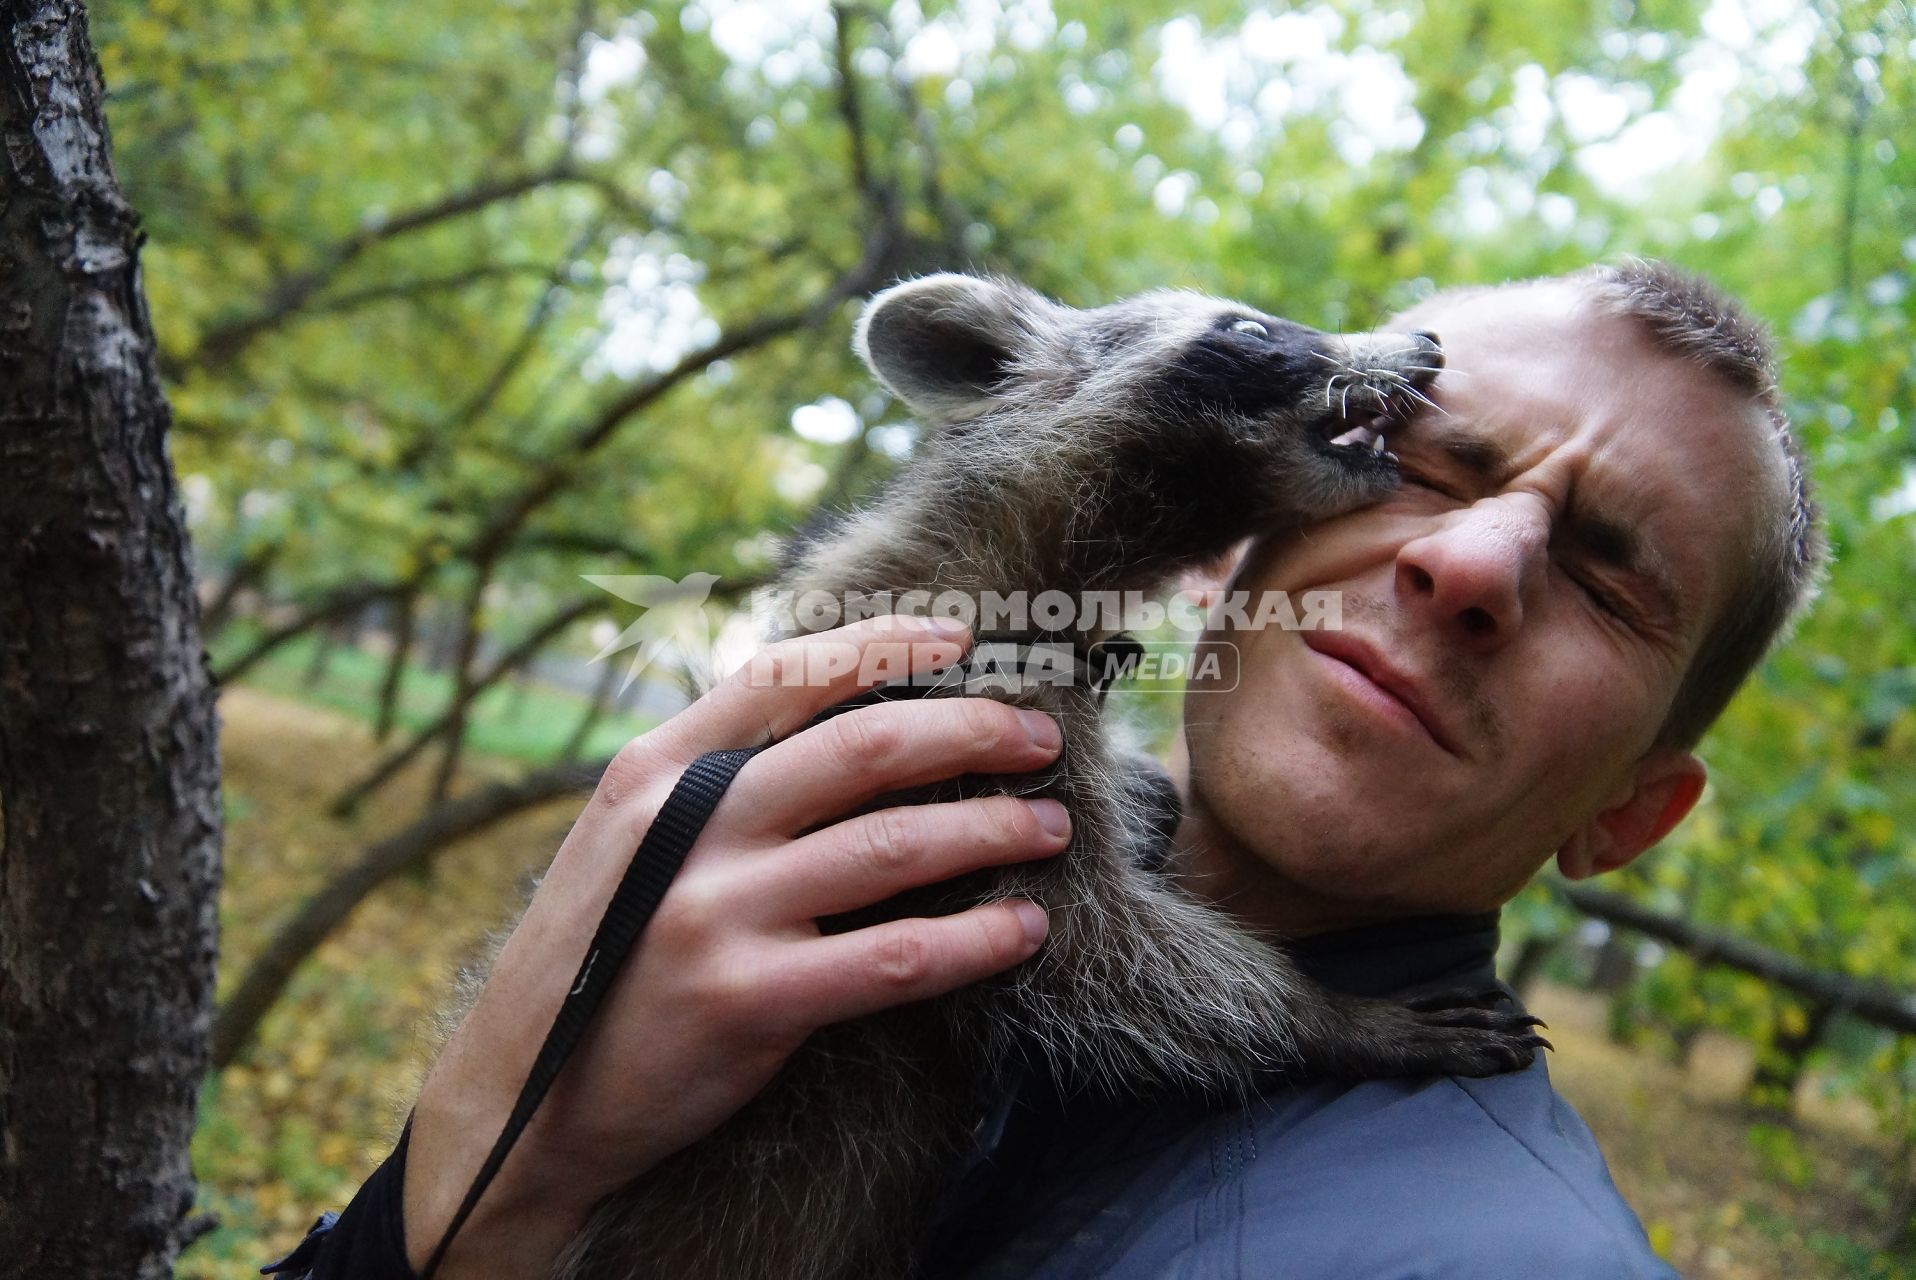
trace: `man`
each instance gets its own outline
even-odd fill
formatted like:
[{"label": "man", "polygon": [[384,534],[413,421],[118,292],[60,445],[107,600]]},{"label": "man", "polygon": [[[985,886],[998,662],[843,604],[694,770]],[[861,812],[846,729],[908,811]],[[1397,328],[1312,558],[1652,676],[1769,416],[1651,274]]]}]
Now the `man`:
[{"label": "man", "polygon": [[[1663,837],[1698,799],[1706,774],[1690,749],[1771,641],[1812,594],[1821,552],[1800,458],[1780,413],[1761,335],[1708,287],[1653,265],[1438,296],[1395,323],[1439,333],[1447,359],[1430,408],[1390,436],[1406,482],[1384,502],[1251,547],[1235,574],[1238,589],[1342,592],[1344,630],[1210,632],[1203,643],[1239,646],[1240,686],[1190,692],[1177,775],[1183,806],[1166,873],[1253,927],[1288,937],[1320,981],[1369,995],[1489,980],[1497,910],[1550,857],[1573,879],[1622,867]],[[573,830],[475,1005],[423,1088],[404,1150],[354,1201],[361,1226],[328,1248],[424,1262],[498,1131],[629,853],[684,765],[705,750],[781,740],[747,765],[717,811],[584,1042],[449,1254],[439,1275],[540,1276],[599,1196],[711,1130],[751,1097],[814,1027],[959,986],[1022,961],[1043,944],[1044,912],[1020,902],[821,937],[812,920],[982,865],[1052,855],[1067,842],[1070,820],[1055,803],[996,797],[833,821],[873,796],[960,772],[1024,772],[1054,755],[1059,735],[1047,717],[973,699],[878,705],[796,733],[812,714],[854,692],[853,673],[832,687],[754,687],[737,678],[622,752]],[[1192,1099],[1119,1107],[1060,1097],[1041,1076],[1012,1083],[942,1208],[923,1256],[937,1275],[1445,1276],[1663,1274],[1577,1117],[1556,1097],[1542,1064],[1496,1079],[1277,1084],[1245,1108]],[[894,617],[784,644],[782,662],[816,643],[909,644],[915,667],[955,658],[964,636]]]}]

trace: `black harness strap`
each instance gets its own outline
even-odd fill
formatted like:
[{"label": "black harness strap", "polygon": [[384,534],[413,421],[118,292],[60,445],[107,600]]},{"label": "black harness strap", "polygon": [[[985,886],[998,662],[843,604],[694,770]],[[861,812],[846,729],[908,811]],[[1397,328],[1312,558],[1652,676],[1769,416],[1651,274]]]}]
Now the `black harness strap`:
[{"label": "black harness strap", "polygon": [[706,823],[740,768],[763,747],[709,752],[697,758],[685,771],[644,835],[604,913],[573,984],[556,1015],[507,1122],[421,1273],[420,1280],[429,1280],[581,1038],[600,1003]]}]

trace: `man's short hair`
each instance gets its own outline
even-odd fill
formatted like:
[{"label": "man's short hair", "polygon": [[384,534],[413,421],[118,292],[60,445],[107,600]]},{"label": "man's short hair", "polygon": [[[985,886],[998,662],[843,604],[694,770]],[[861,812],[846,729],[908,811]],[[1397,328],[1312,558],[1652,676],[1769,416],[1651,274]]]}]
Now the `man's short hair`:
[{"label": "man's short hair", "polygon": [[1587,288],[1605,310],[1637,320],[1661,350],[1700,364],[1752,398],[1763,413],[1783,462],[1782,509],[1759,510],[1750,550],[1733,583],[1730,597],[1709,627],[1682,680],[1659,736],[1659,744],[1690,748],[1701,738],[1768,651],[1785,637],[1817,595],[1828,553],[1821,515],[1814,500],[1803,450],[1782,408],[1773,345],[1764,328],[1737,303],[1704,278],[1655,260],[1629,259],[1618,264],[1592,267],[1569,278]]},{"label": "man's short hair", "polygon": [[1764,328],[1741,305],[1704,278],[1659,261],[1632,258],[1553,278],[1443,291],[1417,307],[1511,287],[1562,282],[1581,288],[1602,311],[1634,320],[1658,349],[1707,369],[1750,398],[1763,414],[1783,464],[1784,485],[1777,504],[1758,512],[1748,555],[1737,568],[1729,597],[1708,628],[1679,685],[1658,736],[1658,746],[1693,747],[1769,650],[1783,638],[1817,595],[1828,554],[1821,515],[1814,501],[1803,451],[1782,408],[1773,346]]}]

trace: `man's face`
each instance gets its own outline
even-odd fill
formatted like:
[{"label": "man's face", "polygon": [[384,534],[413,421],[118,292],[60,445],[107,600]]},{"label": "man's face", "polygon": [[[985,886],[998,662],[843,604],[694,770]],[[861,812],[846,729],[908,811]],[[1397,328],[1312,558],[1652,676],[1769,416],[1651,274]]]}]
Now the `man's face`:
[{"label": "man's face", "polygon": [[1681,814],[1701,786],[1701,767],[1686,753],[1652,745],[1690,658],[1724,603],[1775,469],[1759,409],[1714,375],[1655,350],[1631,320],[1598,314],[1576,287],[1552,282],[1429,306],[1392,325],[1435,330],[1447,356],[1429,407],[1387,436],[1403,465],[1403,486],[1376,506],[1252,544],[1232,586],[1243,591],[1341,591],[1343,630],[1209,632],[1240,649],[1240,685],[1229,692],[1194,689],[1185,701],[1192,819],[1180,837],[1193,886],[1288,928],[1498,906],[1559,849],[1571,874],[1588,874],[1635,855],[1631,843]]}]

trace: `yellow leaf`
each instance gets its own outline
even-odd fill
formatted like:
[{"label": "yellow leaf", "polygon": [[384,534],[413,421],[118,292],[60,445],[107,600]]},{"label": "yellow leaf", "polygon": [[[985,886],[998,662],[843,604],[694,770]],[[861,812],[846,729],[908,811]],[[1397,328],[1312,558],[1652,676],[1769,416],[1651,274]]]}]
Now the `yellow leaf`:
[{"label": "yellow leaf", "polygon": [[318,1075],[327,1058],[327,1045],[316,1039],[308,1039],[300,1044],[293,1053],[290,1060],[292,1074],[302,1080],[309,1080]]}]

